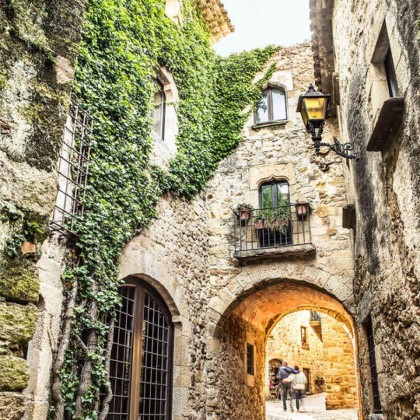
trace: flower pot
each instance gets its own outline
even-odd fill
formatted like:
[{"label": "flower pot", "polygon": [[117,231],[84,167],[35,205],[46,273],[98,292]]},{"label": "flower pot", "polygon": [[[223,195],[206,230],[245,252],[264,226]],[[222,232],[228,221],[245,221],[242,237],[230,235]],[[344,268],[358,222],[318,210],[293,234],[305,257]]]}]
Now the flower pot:
[{"label": "flower pot", "polygon": [[254,222],[255,229],[258,230],[264,229],[268,228],[267,222],[264,220],[258,220]]},{"label": "flower pot", "polygon": [[240,224],[242,225],[246,225],[251,215],[251,209],[247,208],[249,207],[244,207],[239,210],[239,216]]}]

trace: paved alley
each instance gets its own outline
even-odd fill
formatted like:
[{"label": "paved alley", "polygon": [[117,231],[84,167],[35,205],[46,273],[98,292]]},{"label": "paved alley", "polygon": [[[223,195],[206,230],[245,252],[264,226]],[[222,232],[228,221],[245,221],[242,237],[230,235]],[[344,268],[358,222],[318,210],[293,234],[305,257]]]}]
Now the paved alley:
[{"label": "paved alley", "polygon": [[266,420],[292,420],[296,419],[301,420],[358,420],[357,409],[326,410],[325,405],[325,393],[312,395],[305,398],[303,404],[303,411],[298,413],[295,411],[290,413],[289,402],[288,402],[288,412],[283,412],[283,406],[281,401],[272,401],[270,400],[266,402]]}]

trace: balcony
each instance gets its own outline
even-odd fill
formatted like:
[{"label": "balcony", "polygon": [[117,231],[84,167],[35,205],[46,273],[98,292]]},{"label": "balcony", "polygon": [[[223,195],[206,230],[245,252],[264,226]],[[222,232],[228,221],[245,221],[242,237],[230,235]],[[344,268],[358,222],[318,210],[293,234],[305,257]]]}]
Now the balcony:
[{"label": "balcony", "polygon": [[259,260],[310,256],[315,254],[315,248],[311,241],[310,216],[309,203],[300,203],[280,207],[255,209],[248,211],[241,210],[234,212],[234,234],[235,246],[234,257],[243,264]]},{"label": "balcony", "polygon": [[322,342],[322,322],[320,314],[318,312],[311,310],[310,313],[310,325],[315,333],[316,333],[318,337]]}]

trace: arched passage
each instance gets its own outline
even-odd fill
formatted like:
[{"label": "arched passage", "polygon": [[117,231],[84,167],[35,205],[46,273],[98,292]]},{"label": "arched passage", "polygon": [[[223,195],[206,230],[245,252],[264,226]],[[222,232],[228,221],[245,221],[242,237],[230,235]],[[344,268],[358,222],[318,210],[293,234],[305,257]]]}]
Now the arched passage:
[{"label": "arched passage", "polygon": [[[264,391],[265,377],[267,365],[265,359],[265,346],[268,335],[279,320],[286,315],[298,311],[312,309],[326,314],[331,317],[341,325],[344,334],[352,345],[353,360],[356,361],[355,331],[353,318],[348,309],[336,297],[317,286],[301,281],[273,279],[256,284],[241,294],[231,302],[216,324],[214,334],[217,348],[220,353],[219,370],[219,383],[214,384],[214,388],[224,390],[218,394],[219,406],[214,408],[215,413],[222,416],[229,412],[235,413],[234,418],[244,418],[252,412],[252,418],[259,419],[264,419]],[[231,378],[238,378],[237,382],[232,382]],[[223,386],[222,382],[231,386]]]}]

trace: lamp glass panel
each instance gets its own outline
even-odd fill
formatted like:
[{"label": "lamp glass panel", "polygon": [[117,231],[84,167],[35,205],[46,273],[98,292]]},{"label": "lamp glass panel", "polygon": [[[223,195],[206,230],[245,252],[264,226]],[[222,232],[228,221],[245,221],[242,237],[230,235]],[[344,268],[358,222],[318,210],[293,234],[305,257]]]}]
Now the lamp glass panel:
[{"label": "lamp glass panel", "polygon": [[322,97],[316,98],[317,97],[313,98],[304,98],[304,102],[307,114],[308,120],[324,120],[325,118],[325,108],[326,98]]}]

